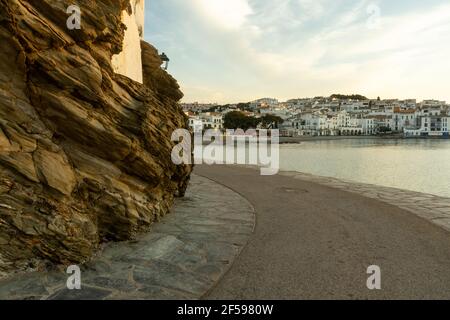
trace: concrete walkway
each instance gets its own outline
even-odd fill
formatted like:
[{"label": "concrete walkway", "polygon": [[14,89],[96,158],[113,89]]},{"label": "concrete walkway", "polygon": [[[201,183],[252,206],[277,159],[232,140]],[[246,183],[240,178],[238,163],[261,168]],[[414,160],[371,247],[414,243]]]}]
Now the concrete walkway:
[{"label": "concrete walkway", "polygon": [[308,174],[296,172],[280,172],[280,175],[291,177],[304,181],[308,181],[358,194],[370,198],[393,205],[406,210],[435,224],[449,231],[450,231],[450,198],[442,197],[430,194],[426,194],[412,191],[361,183],[357,183],[340,179],[316,176]]},{"label": "concrete walkway", "polygon": [[[438,203],[432,196],[426,195],[409,198],[412,193],[390,190],[380,187],[354,184],[352,188],[349,183],[299,174],[285,173],[275,176],[260,176],[258,170],[227,166],[197,166],[196,173],[214,180],[240,193],[254,205],[257,213],[256,229],[250,241],[227,274],[207,297],[214,299],[428,299],[450,299],[450,233],[429,220],[439,216],[443,222],[447,217],[447,198]],[[367,290],[367,268],[371,265],[378,265],[381,269],[382,289],[374,291]],[[421,217],[387,202],[393,203],[413,209],[419,207],[418,212],[429,212]]]},{"label": "concrete walkway", "polygon": [[199,299],[213,287],[229,268],[231,264],[248,240],[254,229],[255,219],[253,208],[245,199],[229,189],[207,179],[194,175],[185,198],[178,199],[172,213],[163,218],[161,222],[154,225],[151,232],[133,241],[108,244],[98,257],[82,267],[81,280],[82,290],[66,290],[67,273],[62,272],[38,272],[14,277],[0,282],[0,299]]}]

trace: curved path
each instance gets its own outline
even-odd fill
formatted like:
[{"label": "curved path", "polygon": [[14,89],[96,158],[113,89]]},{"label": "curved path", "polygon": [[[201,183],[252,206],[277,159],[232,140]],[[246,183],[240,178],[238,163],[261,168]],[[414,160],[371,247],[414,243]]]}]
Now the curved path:
[{"label": "curved path", "polygon": [[[225,276],[206,298],[217,299],[411,299],[450,299],[450,233],[427,220],[390,204],[356,194],[286,175],[260,176],[258,170],[229,166],[197,166],[195,172],[218,182],[240,193],[254,205],[257,217],[255,231],[246,247]],[[381,290],[367,290],[367,268],[371,265],[378,265],[381,269]]]}]

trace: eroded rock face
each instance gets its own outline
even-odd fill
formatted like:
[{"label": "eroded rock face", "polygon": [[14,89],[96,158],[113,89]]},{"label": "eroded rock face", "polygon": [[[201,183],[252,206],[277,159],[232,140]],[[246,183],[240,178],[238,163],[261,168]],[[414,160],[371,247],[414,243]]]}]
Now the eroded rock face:
[{"label": "eroded rock face", "polygon": [[66,26],[66,10],[72,1],[30,0],[0,0],[0,120],[0,274],[39,266],[45,260],[57,263],[83,262],[91,256],[102,242],[126,240],[143,231],[169,211],[174,196],[183,195],[192,168],[188,166],[175,166],[171,161],[171,151],[174,143],[169,140],[174,129],[187,127],[186,119],[177,102],[182,96],[176,81],[159,67],[160,61],[156,49],[142,42],[142,50],[144,85],[114,73],[111,64],[112,56],[121,52],[125,26],[120,21],[122,13],[129,5],[128,0],[77,0],[82,12],[82,29],[69,31]]}]

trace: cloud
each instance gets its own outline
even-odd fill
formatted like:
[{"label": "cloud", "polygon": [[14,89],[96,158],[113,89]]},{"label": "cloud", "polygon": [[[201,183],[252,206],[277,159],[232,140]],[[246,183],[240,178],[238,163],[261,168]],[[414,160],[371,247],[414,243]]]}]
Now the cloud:
[{"label": "cloud", "polygon": [[242,26],[246,20],[246,17],[252,13],[252,10],[247,0],[191,0],[193,5],[199,10],[203,16],[210,20],[211,23],[215,23],[224,28],[229,29],[236,29]]},{"label": "cloud", "polygon": [[[446,78],[450,72],[450,64],[447,62],[450,48],[450,4],[435,0],[433,5],[417,2],[416,5],[400,6],[384,0],[193,0],[188,4],[181,0],[164,0],[175,8],[180,17],[185,17],[180,21],[171,20],[170,31],[163,30],[163,34],[170,39],[171,55],[175,57],[171,70],[180,81],[186,94],[186,100],[195,99],[196,96],[207,102],[209,95],[212,101],[227,102],[257,98],[258,96],[274,96],[280,99],[300,96],[324,95],[340,91],[344,93],[360,93],[372,96],[417,96],[417,98],[450,99],[450,93],[445,88]],[[377,18],[377,28],[373,28],[372,19]],[[152,37],[160,41],[161,35]],[[169,41],[161,42],[163,45],[168,45]]]},{"label": "cloud", "polygon": [[313,19],[322,16],[325,10],[324,3],[325,5],[324,1],[310,0],[298,0],[299,5],[302,13],[307,16]]}]

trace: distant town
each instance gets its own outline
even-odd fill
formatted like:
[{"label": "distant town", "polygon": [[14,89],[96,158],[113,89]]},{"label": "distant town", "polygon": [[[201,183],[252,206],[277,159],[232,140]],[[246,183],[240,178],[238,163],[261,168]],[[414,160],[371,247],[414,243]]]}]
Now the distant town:
[{"label": "distant town", "polygon": [[263,98],[251,102],[224,105],[212,104],[188,103],[182,104],[183,110],[189,118],[189,126],[194,131],[202,131],[208,129],[222,130],[231,129],[249,129],[276,128],[280,130],[280,135],[286,137],[313,136],[355,136],[394,135],[408,137],[449,137],[450,107],[445,101],[429,100],[418,102],[414,99],[401,100],[397,99],[383,100],[379,98],[375,99],[369,99],[360,95],[333,95],[329,97],[323,97],[292,99],[285,102],[281,102],[273,98]]}]

